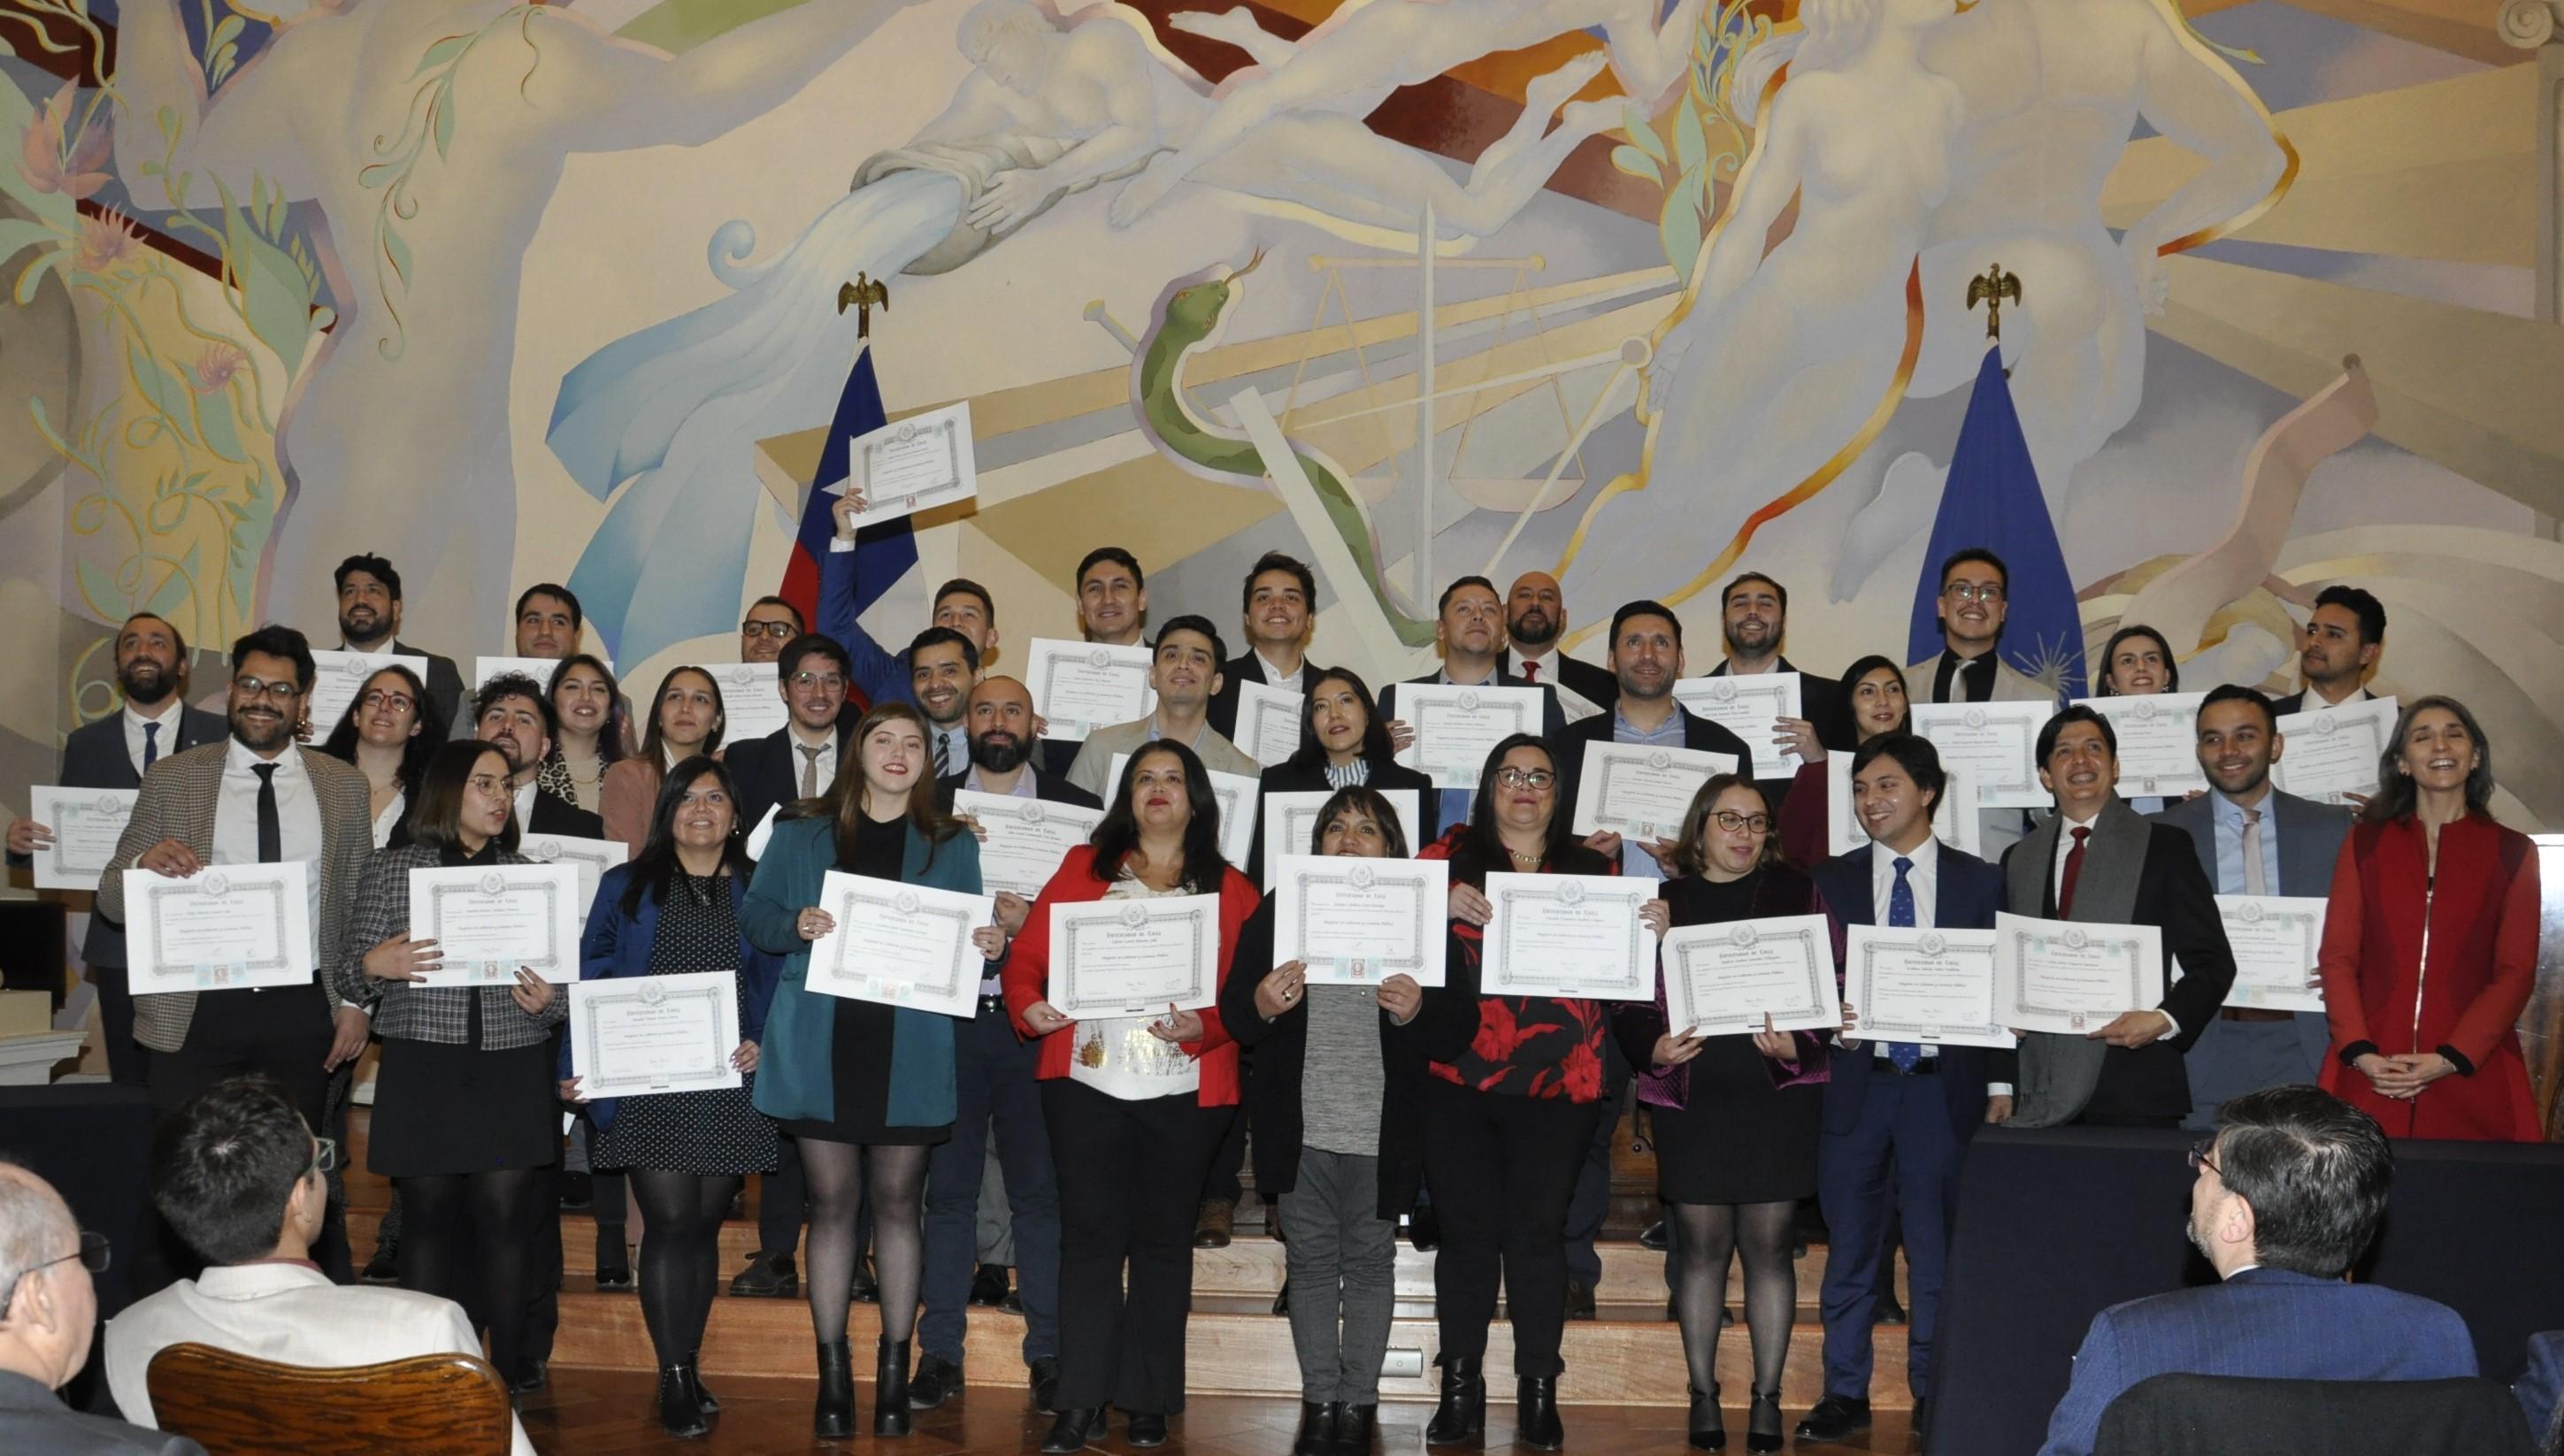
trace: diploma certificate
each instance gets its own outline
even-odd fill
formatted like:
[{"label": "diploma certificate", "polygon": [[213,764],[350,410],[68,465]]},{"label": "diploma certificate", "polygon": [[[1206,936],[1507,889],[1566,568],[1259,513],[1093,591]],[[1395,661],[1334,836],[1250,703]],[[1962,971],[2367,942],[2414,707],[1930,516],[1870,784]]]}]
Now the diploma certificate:
[{"label": "diploma certificate", "polygon": [[[1935,837],[1943,844],[1972,855],[1980,855],[1982,817],[1967,769],[1944,764],[1946,783],[1938,799],[1932,821]],[[1866,847],[1871,841],[1858,816],[1852,787],[1851,754],[1831,751],[1826,759],[1829,851],[1837,855]]]},{"label": "diploma certificate", "polygon": [[1659,881],[1634,877],[1495,873],[1487,876],[1484,891],[1494,913],[1484,932],[1480,994],[1487,996],[1549,996],[1587,999],[1637,1000],[1653,998],[1657,936],[1638,916],[1639,906],[1657,897]]},{"label": "diploma certificate", "polygon": [[574,900],[577,926],[582,933],[603,872],[628,862],[628,848],[620,841],[553,835],[528,835],[521,841],[520,852],[537,864],[567,864],[578,872]]},{"label": "diploma certificate", "polygon": [[[854,523],[861,528],[976,498],[975,451],[967,400],[947,407],[925,411],[850,439],[851,482],[863,491],[867,505]],[[830,487],[830,494],[844,496],[845,486]]]},{"label": "diploma certificate", "polygon": [[[1335,794],[1329,790],[1272,792],[1262,796],[1263,838],[1263,861],[1270,881],[1273,866],[1286,856],[1313,854],[1319,812]],[[1389,803],[1400,824],[1410,851],[1424,844],[1420,831],[1420,795],[1415,789],[1378,790]]]},{"label": "diploma certificate", "polygon": [[1094,728],[1137,721],[1154,713],[1155,694],[1149,683],[1153,656],[1145,645],[1123,646],[1036,638],[1030,643],[1023,677],[1037,713],[1046,720],[1046,738],[1081,742]]},{"label": "diploma certificate", "polygon": [[[559,660],[511,656],[485,656],[476,658],[474,664],[473,693],[494,678],[510,673],[524,674],[548,693],[552,674],[559,668]],[[600,654],[593,654],[606,663],[608,673],[613,671],[612,663]],[[467,711],[472,693],[467,693],[465,707]]]},{"label": "diploma certificate", "polygon": [[1051,939],[1046,1001],[1072,1020],[1151,1015],[1170,1009],[1200,1009],[1216,1002],[1220,946],[1219,896],[1191,895],[1055,903],[1049,907]]},{"label": "diploma certificate", "polygon": [[2316,968],[2328,903],[2323,897],[2261,897],[2218,895],[2216,899],[2239,971],[2225,1001],[2226,1005],[2280,1010],[2321,1012],[2326,1008]]},{"label": "diploma certificate", "polygon": [[572,863],[418,869],[408,871],[411,937],[437,940],[438,968],[423,973],[420,984],[446,986],[508,985],[524,966],[550,983],[574,982],[581,976],[578,954],[578,868]]},{"label": "diploma certificate", "polygon": [[572,1070],[590,1100],[740,1087],[744,1079],[730,1059],[742,1042],[735,970],[720,970],[581,981],[567,986]]},{"label": "diploma certificate", "polygon": [[1721,724],[1744,740],[1752,757],[1751,777],[1762,779],[1784,778],[1794,774],[1801,761],[1797,753],[1783,750],[1775,741],[1778,718],[1802,718],[1803,678],[1797,671],[1750,675],[1724,675],[1678,680],[1672,689],[1676,702],[1696,716]]},{"label": "diploma certificate", "polygon": [[[1376,985],[1389,975],[1406,974],[1425,987],[1444,985],[1448,883],[1448,862],[1292,854],[1268,863],[1275,888],[1274,964],[1302,960],[1310,984]],[[1250,966],[1234,973],[1261,972]]]},{"label": "diploma certificate", "polygon": [[1576,812],[1571,828],[1579,836],[1604,830],[1644,842],[1677,835],[1693,797],[1709,777],[1737,769],[1733,754],[1683,748],[1590,740],[1585,746]]},{"label": "diploma certificate", "polygon": [[2154,1010],[2162,1000],[2166,981],[2158,927],[2064,922],[1998,913],[1997,931],[1998,1012],[2004,1024],[2015,1030],[2079,1035],[2095,1032],[2128,1010]]},{"label": "diploma certificate", "polygon": [[712,677],[720,691],[724,723],[723,742],[736,743],[768,735],[784,728],[789,722],[789,708],[777,688],[777,664],[773,662],[700,663],[700,669]]},{"label": "diploma certificate", "polygon": [[1399,717],[1415,730],[1415,742],[1397,756],[1396,762],[1426,772],[1437,787],[1475,789],[1490,749],[1511,733],[1541,733],[1544,727],[1542,695],[1536,687],[1469,686],[1398,684],[1395,702]]},{"label": "diploma certificate", "polygon": [[1239,698],[1232,743],[1264,767],[1279,766],[1298,749],[1302,731],[1305,703],[1302,693],[1282,690],[1258,683],[1239,684]]},{"label": "diploma certificate", "polygon": [[1835,1029],[1842,1021],[1827,917],[1809,914],[1674,928],[1663,938],[1663,973],[1668,1026],[1701,1035],[1750,1034],[1772,1030]]},{"label": "diploma certificate", "polygon": [[1931,930],[1848,925],[1842,997],[1853,1009],[1853,1023],[1843,1034],[1851,1038],[2011,1049],[2018,1041],[1999,1013],[1996,967],[1996,932],[1988,930]]},{"label": "diploma certificate", "polygon": [[[315,741],[325,741],[355,700],[365,682],[375,673],[395,665],[409,669],[424,684],[428,674],[428,662],[424,656],[314,650],[316,669],[313,686],[306,702]],[[415,706],[414,712],[424,714],[424,704]]]},{"label": "diploma certificate", "polygon": [[[1222,856],[1233,866],[1245,866],[1254,844],[1255,813],[1259,784],[1257,778],[1205,768],[1220,818],[1219,843]],[[1105,803],[1114,803],[1119,796],[1121,783],[1132,754],[1116,752],[1110,762]]]},{"label": "diploma certificate", "polygon": [[39,889],[95,891],[107,864],[111,861],[139,791],[38,786],[30,788],[29,818],[51,829],[54,841],[34,854],[34,886]]},{"label": "diploma certificate", "polygon": [[2118,790],[2123,797],[2158,796],[2175,799],[2194,791],[2205,791],[2209,784],[2197,756],[2197,717],[2204,693],[2185,693],[2078,699],[2073,705],[2091,708],[2109,720],[2117,736]]},{"label": "diploma certificate", "polygon": [[313,976],[308,865],[301,861],[208,867],[189,877],[176,879],[138,868],[123,871],[129,979],[133,995],[142,994],[310,984]]},{"label": "diploma certificate", "polygon": [[1913,730],[1933,742],[1944,766],[1966,769],[1977,788],[1977,803],[1980,808],[2045,808],[2052,798],[2039,783],[2034,762],[2036,734],[2056,710],[2043,700],[1955,705],[1914,704],[1910,711]]},{"label": "diploma certificate", "polygon": [[2277,718],[2275,727],[2284,739],[2282,756],[2271,764],[2271,782],[2281,790],[2321,802],[2346,804],[2350,794],[2372,795],[2378,790],[2381,758],[2399,717],[2398,700],[2388,697],[2340,707],[2322,707]]},{"label": "diploma certificate", "polygon": [[970,936],[976,929],[993,924],[994,899],[988,894],[973,895],[831,871],[824,873],[819,907],[835,921],[833,930],[812,943],[805,986],[815,992],[962,1017],[973,1016],[985,961]]},{"label": "diploma certificate", "polygon": [[1107,811],[1078,805],[962,789],[955,794],[954,813],[972,818],[987,833],[979,848],[982,885],[989,893],[1010,892],[1028,900],[1037,897],[1073,846],[1087,842]]}]

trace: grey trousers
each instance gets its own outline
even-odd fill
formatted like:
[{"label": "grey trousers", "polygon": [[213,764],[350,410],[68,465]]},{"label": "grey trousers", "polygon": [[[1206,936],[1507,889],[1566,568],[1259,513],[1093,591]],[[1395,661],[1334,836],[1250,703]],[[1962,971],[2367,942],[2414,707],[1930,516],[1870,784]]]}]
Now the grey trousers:
[{"label": "grey trousers", "polygon": [[1394,1308],[1394,1228],[1377,1215],[1379,1158],[1303,1147],[1295,1187],[1279,1199],[1291,1298],[1289,1316],[1302,1376],[1304,1401],[1376,1405]]}]

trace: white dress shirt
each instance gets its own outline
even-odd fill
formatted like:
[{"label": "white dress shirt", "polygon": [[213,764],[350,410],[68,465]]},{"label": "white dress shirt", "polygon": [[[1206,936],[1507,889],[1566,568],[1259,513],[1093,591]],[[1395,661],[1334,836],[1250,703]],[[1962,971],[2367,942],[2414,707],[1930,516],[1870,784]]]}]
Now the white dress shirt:
[{"label": "white dress shirt", "polygon": [[[832,785],[837,771],[840,750],[834,724],[824,730],[818,744],[809,743],[802,737],[797,724],[787,728],[785,739],[791,750],[789,769],[797,795],[805,763],[813,769],[813,797],[825,795]],[[805,755],[802,750],[810,745],[821,748],[815,756]]]},{"label": "white dress shirt", "polygon": [[[2051,871],[2051,892],[2061,907],[2065,868],[2073,846],[2072,833],[2077,828],[2092,829],[2097,823],[2097,815],[2091,820],[2075,820],[2060,813],[2057,847]],[[2155,1008],[2129,1008],[2151,1010],[2164,1017],[2168,1027],[2157,1039],[2177,1035],[2180,1029],[2179,1024],[2167,1009]],[[2168,985],[2174,968],[2167,963]],[[2089,854],[2089,841],[2087,836],[2085,852]]]},{"label": "white dress shirt", "polygon": [[156,724],[158,728],[156,750],[157,756],[165,756],[177,750],[179,730],[184,721],[184,702],[180,695],[173,692],[163,701],[155,715],[142,712],[128,700],[122,710],[123,736],[129,759],[138,777],[145,771],[145,726]]},{"label": "white dress shirt", "polygon": [[[280,847],[284,861],[303,861],[307,867],[309,923],[315,941],[315,966],[319,965],[317,942],[322,918],[323,879],[320,864],[324,846],[321,813],[300,749],[291,745],[273,760],[277,768],[273,776],[281,832]],[[252,767],[268,763],[235,737],[230,738],[219,788],[211,847],[213,864],[259,864],[257,807],[261,782]]]},{"label": "white dress shirt", "polygon": [[[1904,857],[1911,863],[1906,877],[1914,900],[1915,929],[1936,929],[1938,836],[1927,836],[1921,845]],[[1882,927],[1889,926],[1891,898],[1896,877],[1894,862],[1900,853],[1885,843],[1872,840],[1872,870],[1873,924]],[[1921,1055],[1926,1059],[1938,1058],[1938,1047],[1928,1043],[1921,1045]],[[1884,1042],[1872,1041],[1873,1054],[1883,1059],[1887,1056]]]},{"label": "white dress shirt", "polygon": [[530,777],[514,791],[514,812],[520,835],[532,833],[531,820],[539,788],[537,779]]},{"label": "white dress shirt", "polygon": [[1278,690],[1293,692],[1301,691],[1307,666],[1305,656],[1299,669],[1286,674],[1281,671],[1258,649],[1251,649],[1264,675],[1266,685]]}]

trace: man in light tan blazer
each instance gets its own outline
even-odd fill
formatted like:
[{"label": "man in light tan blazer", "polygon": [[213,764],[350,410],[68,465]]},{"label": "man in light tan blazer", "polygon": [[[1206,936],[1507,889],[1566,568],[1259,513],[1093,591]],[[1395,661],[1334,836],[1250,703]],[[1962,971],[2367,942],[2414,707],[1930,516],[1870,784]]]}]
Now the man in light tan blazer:
[{"label": "man in light tan blazer", "polygon": [[[2008,568],[1995,552],[1977,546],[1954,552],[1942,565],[1938,610],[1945,651],[1904,669],[1905,688],[1909,705],[2045,701],[2053,707],[2057,694],[2004,661],[1996,650],[2008,611]],[[1981,854],[1991,861],[2026,834],[2030,823],[2021,809],[1982,809]]]}]

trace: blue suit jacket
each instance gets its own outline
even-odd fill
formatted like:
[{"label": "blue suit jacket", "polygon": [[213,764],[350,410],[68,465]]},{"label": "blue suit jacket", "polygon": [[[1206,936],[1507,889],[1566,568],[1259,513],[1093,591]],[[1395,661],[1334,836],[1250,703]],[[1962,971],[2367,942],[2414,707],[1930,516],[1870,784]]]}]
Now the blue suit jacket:
[{"label": "blue suit jacket", "polygon": [[[581,937],[581,978],[587,980],[649,975],[662,902],[655,895],[645,896],[635,913],[626,916],[620,904],[632,876],[628,864],[605,871]],[[751,944],[743,931],[739,951],[746,984],[746,999],[739,1008],[743,1040],[762,1043],[768,1010],[781,971],[781,957]],[[558,1076],[571,1077],[575,1016],[563,1028],[558,1057]],[[600,1130],[611,1126],[619,1100],[608,1098],[589,1103],[590,1118]],[[728,880],[735,915],[741,916],[748,892],[746,877],[733,875]]]},{"label": "blue suit jacket", "polygon": [[[1997,866],[1943,844],[1938,846],[1934,916],[1936,928],[1992,930],[2004,900],[2004,876]],[[2014,1053],[1975,1047],[1942,1047],[1940,1080],[1957,1133],[1963,1143],[1983,1124],[1987,1104],[1986,1083],[2012,1081],[2015,1066]],[[1827,909],[1839,925],[1875,926],[1870,849],[1867,845],[1816,865],[1812,874]],[[1873,1055],[1836,1055],[1824,1096],[1825,1131],[1841,1134],[1853,1131],[1871,1077]]]},{"label": "blue suit jacket", "polygon": [[2271,1268],[2239,1272],[2221,1285],[2183,1290],[2115,1306],[2096,1316],[2074,1360],[2070,1386],[2055,1410],[2040,1456],[2078,1456],[2091,1450],[2104,1410],[2115,1397],[2144,1378],[2167,1372],[2314,1380],[2413,1380],[2475,1376],[2474,1344],[2461,1316],[2435,1301],[2377,1286],[2357,1285]]},{"label": "blue suit jacket", "polygon": [[[2278,831],[2279,883],[2269,888],[2275,896],[2328,897],[2337,860],[2354,818],[2350,811],[2272,789],[2267,801]],[[2212,792],[2195,799],[2176,803],[2149,817],[2188,831],[2208,880],[2217,894],[2242,893],[2242,888],[2219,884],[2218,847]],[[2331,1037],[2326,1016],[2320,1011],[2300,1011],[2293,1018],[2298,1038],[2311,1065],[2323,1066]]]}]

